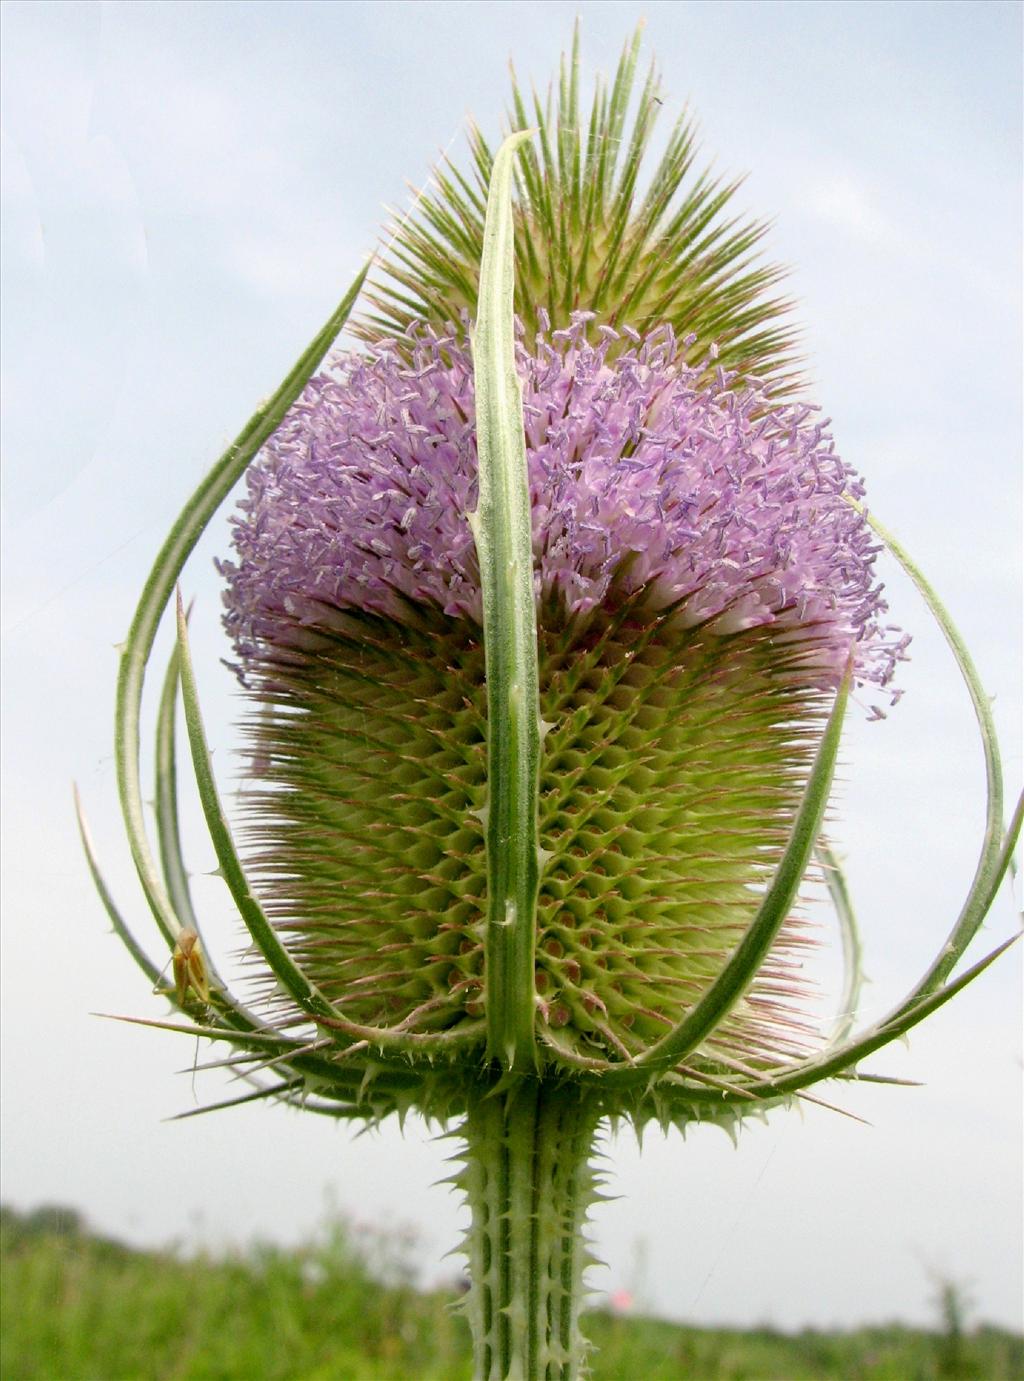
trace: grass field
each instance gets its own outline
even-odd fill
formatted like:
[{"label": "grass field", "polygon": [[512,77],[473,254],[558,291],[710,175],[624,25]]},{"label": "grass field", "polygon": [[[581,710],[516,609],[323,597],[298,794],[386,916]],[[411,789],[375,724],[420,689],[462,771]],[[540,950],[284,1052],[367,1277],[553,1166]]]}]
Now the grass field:
[{"label": "grass field", "polygon": [[[243,1254],[190,1258],[162,1252],[140,1252],[90,1234],[72,1211],[45,1208],[26,1216],[6,1209],[0,1211],[2,1294],[0,1373],[5,1381],[471,1381],[469,1339],[447,1293],[414,1290],[398,1254],[382,1239],[356,1241],[339,1222],[317,1243],[294,1251],[256,1246]],[[593,1381],[716,1381],[720,1378],[783,1381],[823,1378],[929,1381],[933,1378],[978,1378],[982,1381],[1024,1381],[1024,1339],[990,1327],[963,1331],[951,1293],[945,1330],[930,1333],[891,1325],[839,1333],[704,1329],[592,1311],[584,1328],[598,1349],[593,1359]]]}]

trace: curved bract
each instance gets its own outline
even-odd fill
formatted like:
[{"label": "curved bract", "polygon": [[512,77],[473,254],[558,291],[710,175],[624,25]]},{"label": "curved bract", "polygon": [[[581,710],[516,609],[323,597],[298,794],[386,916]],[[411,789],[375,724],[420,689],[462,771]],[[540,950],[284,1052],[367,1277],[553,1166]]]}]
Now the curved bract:
[{"label": "curved bract", "polygon": [[513,1068],[535,1068],[534,987],[537,899],[541,869],[538,802],[540,787],[541,725],[530,496],[522,397],[516,370],[514,342],[514,238],[510,210],[513,156],[530,135],[521,133],[507,139],[493,165],[479,274],[486,290],[480,292],[473,342],[478,463],[477,506],[470,520],[480,567],[487,710],[487,762],[484,1002],[488,1031],[487,1056]]}]

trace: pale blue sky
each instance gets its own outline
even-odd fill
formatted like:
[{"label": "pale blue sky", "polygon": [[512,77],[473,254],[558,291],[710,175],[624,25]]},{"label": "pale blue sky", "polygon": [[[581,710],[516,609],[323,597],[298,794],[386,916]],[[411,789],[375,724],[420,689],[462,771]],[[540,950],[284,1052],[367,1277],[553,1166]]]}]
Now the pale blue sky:
[{"label": "pale blue sky", "polygon": [[[768,252],[791,265],[817,398],[833,418],[840,451],[866,474],[871,502],[938,582],[995,697],[1011,788],[1020,783],[1020,9],[1016,4],[818,3],[138,3],[4,5],[4,673],[5,721],[4,1197],[13,1202],[71,1201],[103,1228],[139,1241],[296,1238],[314,1229],[328,1194],[354,1215],[419,1225],[426,1280],[456,1236],[457,1208],[435,1182],[447,1152],[417,1126],[357,1140],[320,1120],[260,1107],[170,1126],[159,1119],[190,1106],[191,1043],[90,1019],[89,1011],[161,1014],[114,938],[90,889],[74,835],[68,782],[79,779],[116,894],[142,928],[146,921],[118,828],[110,741],[115,655],[151,557],[192,486],[324,318],[375,240],[385,204],[401,206],[442,148],[461,153],[465,113],[498,131],[512,55],[522,76],[545,82],[581,13],[585,75],[609,68],[639,17],[664,71],[666,125],[685,100],[698,112],[707,154],[723,172],[751,171],[740,204],[775,221]],[[875,1068],[927,1081],[924,1090],[843,1089],[839,1100],[872,1127],[812,1108],[751,1127],[735,1152],[718,1132],[611,1147],[612,1188],[625,1197],[596,1214],[601,1290],[636,1284],[646,1305],[692,1320],[794,1324],[933,1317],[931,1271],[967,1282],[981,1316],[1021,1325],[1019,959],[1011,958]],[[872,1013],[894,1001],[942,941],[967,886],[981,833],[980,756],[954,668],[905,581],[891,575],[893,618],[916,635],[905,700],[884,724],[851,726],[836,825],[865,924]],[[231,779],[232,682],[219,666],[218,592],[209,557],[225,548],[219,523],[186,576],[197,601],[194,635],[225,782]],[[205,878],[197,891],[235,943],[219,881]],[[1004,896],[986,931],[993,943],[1014,929],[1014,907]],[[197,872],[214,866],[199,827],[188,824]],[[220,1097],[224,1082],[210,1075],[197,1082],[203,1099]]]}]

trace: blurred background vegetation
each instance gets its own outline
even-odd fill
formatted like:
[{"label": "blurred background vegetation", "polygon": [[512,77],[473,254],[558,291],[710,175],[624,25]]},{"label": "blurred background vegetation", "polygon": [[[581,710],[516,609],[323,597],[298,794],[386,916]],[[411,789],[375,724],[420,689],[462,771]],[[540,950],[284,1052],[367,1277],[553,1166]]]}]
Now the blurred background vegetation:
[{"label": "blurred background vegetation", "polygon": [[[178,1250],[141,1251],[93,1234],[74,1210],[47,1206],[26,1214],[0,1208],[2,1291],[0,1375],[12,1381],[471,1381],[468,1333],[454,1312],[460,1285],[428,1292],[415,1288],[406,1233],[355,1228],[336,1217],[317,1241],[293,1250],[259,1244],[240,1252],[188,1255]],[[594,1381],[633,1381],[840,1378],[844,1381],[929,1381],[942,1378],[1024,1381],[1024,1338],[990,1326],[969,1326],[969,1297],[959,1284],[936,1280],[936,1329],[932,1333],[891,1324],[833,1333],[811,1330],[788,1336],[769,1327],[747,1330],[706,1329],[595,1309],[585,1318],[585,1330],[598,1349],[592,1363]]]}]

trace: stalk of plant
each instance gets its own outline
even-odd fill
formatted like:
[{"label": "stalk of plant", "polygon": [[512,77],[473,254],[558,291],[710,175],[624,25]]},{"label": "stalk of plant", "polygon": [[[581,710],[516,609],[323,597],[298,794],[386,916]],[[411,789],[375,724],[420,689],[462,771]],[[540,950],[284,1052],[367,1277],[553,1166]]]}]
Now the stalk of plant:
[{"label": "stalk of plant", "polygon": [[[189,1020],[159,1024],[227,1043],[253,1087],[240,1101],[268,1098],[366,1124],[415,1110],[458,1136],[471,1287],[464,1304],[483,1381],[573,1381],[585,1363],[579,1323],[596,1134],[610,1122],[735,1125],[828,1079],[871,1079],[858,1064],[947,1002],[1007,946],[952,977],[998,890],[1021,823],[1021,803],[1005,831],[998,752],[987,701],[967,652],[933,590],[895,541],[862,510],[863,487],[799,390],[785,303],[764,297],[779,275],[751,258],[762,228],[720,216],[734,188],[692,175],[693,131],[681,121],[642,194],[638,171],[660,101],[653,70],[626,131],[638,39],[583,119],[576,47],[561,71],[555,112],[513,91],[513,131],[494,156],[474,131],[474,179],[448,165],[397,234],[358,328],[361,352],[324,357],[365,287],[366,269],[278,391],[250,422],[185,508],[157,559],[121,656],[116,753],[125,823],[142,888],[172,960],[173,982],[128,929],[102,880],[83,821],[89,864],[112,923],[149,979]],[[848,697],[886,695],[907,641],[887,624],[874,558],[884,546],[908,570],[944,633],[977,713],[989,786],[980,861],[960,912],[918,984],[885,1020],[854,1034],[859,946],[844,879],[822,833]],[[240,850],[212,773],[183,607],[158,711],[154,851],[141,801],[139,721],[143,682],[160,620],[196,538],[246,471],[225,578],[226,621],[246,699],[250,773]],[[178,838],[174,707],[180,690],[197,787],[217,857],[256,956],[244,995],[229,990],[204,946]],[[801,969],[800,887],[816,866],[828,884],[849,964],[840,1020],[826,1033],[814,1022]]]}]

